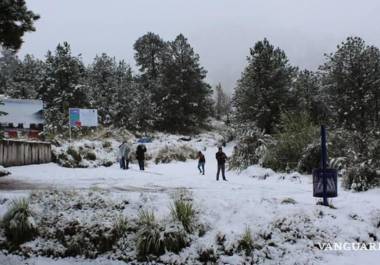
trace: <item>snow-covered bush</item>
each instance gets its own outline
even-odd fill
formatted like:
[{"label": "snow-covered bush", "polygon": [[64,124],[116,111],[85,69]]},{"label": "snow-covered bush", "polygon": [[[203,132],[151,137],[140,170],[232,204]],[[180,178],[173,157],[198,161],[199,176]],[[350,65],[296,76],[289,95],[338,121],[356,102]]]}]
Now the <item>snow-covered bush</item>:
[{"label": "snow-covered bush", "polygon": [[10,174],[12,174],[2,166],[0,164],[0,177],[6,176]]},{"label": "snow-covered bush", "polygon": [[319,142],[315,142],[306,146],[303,151],[300,160],[298,161],[297,168],[298,171],[304,173],[308,173],[308,174],[312,173],[312,170],[320,167],[321,155],[321,146]]},{"label": "snow-covered bush", "polygon": [[[31,203],[36,204],[41,208],[40,214],[36,215],[36,223],[39,228],[39,237],[35,239],[38,242],[43,241],[43,244],[36,244],[31,250],[23,249],[23,253],[27,255],[34,254],[49,255],[53,257],[82,256],[89,258],[93,258],[112,249],[116,245],[120,238],[124,237],[128,229],[128,221],[120,211],[126,206],[125,202],[115,203],[105,197],[105,191],[89,191],[84,193],[80,193],[73,191],[52,191],[33,192],[31,196]],[[33,241],[27,243],[33,245]]]},{"label": "snow-covered bush", "polygon": [[67,223],[61,229],[57,229],[58,234],[57,236],[59,240],[66,248],[65,256],[75,256],[80,255],[84,256],[88,258],[94,258],[103,253],[107,251],[112,249],[112,247],[116,242],[120,235],[120,230],[115,230],[115,227],[110,224],[103,223],[101,226],[97,223],[93,224],[83,223],[76,220],[72,220]]},{"label": "snow-covered bush", "polygon": [[89,151],[84,154],[84,158],[91,161],[95,161],[96,159],[96,155],[93,151]]},{"label": "snow-covered bush", "polygon": [[161,230],[158,223],[156,222],[154,212],[145,211],[141,211],[139,216],[139,220],[140,228],[137,235],[137,240],[136,245],[138,258],[142,260],[146,259],[150,255],[154,255],[158,256],[164,253],[165,249],[162,241],[161,234]]},{"label": "snow-covered bush", "polygon": [[[346,169],[358,163],[364,148],[365,148],[367,140],[357,132],[352,132],[342,129],[334,129],[336,130],[329,131],[327,139],[328,141],[328,152],[330,163],[330,167],[339,170],[340,173],[344,173]],[[370,143],[373,140],[369,140]]]},{"label": "snow-covered bush", "polygon": [[157,155],[155,159],[155,164],[162,163],[169,163],[172,161],[180,161],[184,162],[188,159],[196,159],[197,155],[197,150],[187,145],[173,146],[167,146],[166,144],[166,146],[159,150]]},{"label": "snow-covered bush", "polygon": [[137,255],[140,260],[145,260],[151,258],[157,257],[165,253],[165,251],[169,251],[177,253],[182,249],[188,245],[189,241],[186,232],[180,224],[173,224],[167,223],[161,224],[156,220],[153,212],[145,211],[140,212],[139,220],[140,228],[137,234],[137,241],[136,243]]},{"label": "snow-covered bush", "polygon": [[9,209],[5,214],[2,221],[2,227],[4,228],[7,239],[11,242],[17,245],[30,240],[34,238],[37,234],[37,229],[35,223],[34,216],[34,212],[31,210],[28,199],[23,198],[12,202]]},{"label": "snow-covered bush", "polygon": [[69,148],[67,150],[67,155],[71,156],[71,157],[74,161],[76,163],[79,165],[79,164],[82,160],[82,156],[81,155],[73,146],[69,146]]},{"label": "snow-covered bush", "polygon": [[64,167],[77,168],[81,168],[103,166],[110,166],[116,162],[117,154],[118,150],[117,143],[109,141],[95,141],[83,140],[72,143],[63,143],[59,145],[53,145],[52,149],[53,161]]},{"label": "snow-covered bush", "polygon": [[297,202],[292,198],[289,197],[284,199],[281,201],[281,204],[296,204]]},{"label": "snow-covered bush", "polygon": [[369,189],[380,185],[380,175],[379,171],[371,161],[367,161],[358,165],[350,167],[344,174],[342,183],[344,188],[353,190],[358,191],[365,191]]},{"label": "snow-covered bush", "polygon": [[210,247],[208,248],[203,248],[198,251],[199,259],[199,261],[203,263],[204,264],[217,264],[218,257],[217,256],[215,252],[214,248]]},{"label": "snow-covered bush", "polygon": [[113,228],[113,233],[117,238],[121,238],[127,232],[128,226],[128,221],[126,217],[120,216],[120,218],[119,216],[115,222],[114,221]]},{"label": "snow-covered bush", "polygon": [[251,229],[248,227],[247,226],[241,238],[238,243],[238,250],[240,251],[244,251],[246,256],[250,255],[254,247],[254,241],[253,241]]},{"label": "snow-covered bush", "polygon": [[299,162],[306,147],[317,139],[318,135],[318,131],[316,127],[312,122],[310,118],[306,113],[290,114],[285,113],[281,117],[280,132],[274,136],[276,141],[271,144],[268,148],[268,152],[264,159],[263,166],[282,171],[287,170],[292,170],[296,169]]},{"label": "snow-covered bush", "polygon": [[178,199],[174,201],[174,204],[171,209],[171,214],[174,220],[179,221],[183,226],[186,231],[186,232],[191,233],[194,231],[196,224],[196,212],[195,210],[192,202],[179,199]]},{"label": "snow-covered bush", "polygon": [[347,138],[346,142],[350,142],[344,150],[346,154],[342,159],[346,163],[342,166],[343,182],[343,186],[347,189],[352,189],[356,191],[364,191],[380,185],[380,136],[378,132],[371,132],[366,135],[359,135],[354,132],[347,135],[347,132],[345,135]]},{"label": "snow-covered bush", "polygon": [[262,160],[265,156],[268,144],[270,144],[272,140],[270,136],[259,130],[253,125],[240,125],[236,130],[237,138],[239,141],[235,147],[233,153],[229,162],[229,168],[232,169],[243,170],[252,165],[256,164],[260,164]]},{"label": "snow-covered bush", "polygon": [[182,249],[188,246],[190,242],[190,240],[183,226],[179,223],[166,223],[164,229],[163,235],[164,241],[164,246],[167,251],[175,253],[179,253]]}]

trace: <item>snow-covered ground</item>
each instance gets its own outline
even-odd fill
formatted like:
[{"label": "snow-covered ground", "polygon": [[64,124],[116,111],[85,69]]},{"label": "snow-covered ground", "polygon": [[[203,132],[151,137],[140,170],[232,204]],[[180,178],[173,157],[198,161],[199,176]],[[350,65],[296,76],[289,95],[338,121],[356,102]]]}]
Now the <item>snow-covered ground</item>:
[{"label": "snow-covered ground", "polygon": [[[196,160],[156,165],[150,162],[145,172],[138,171],[136,163],[131,165],[132,169],[123,171],[116,164],[110,167],[74,169],[61,167],[55,164],[36,165],[7,168],[12,174],[0,179],[0,199],[27,196],[31,190],[50,189],[80,190],[97,189],[105,190],[113,197],[122,197],[132,201],[140,200],[144,196],[146,206],[154,210],[158,217],[163,217],[170,212],[171,193],[182,188],[189,189],[199,210],[202,221],[211,227],[206,234],[181,253],[180,256],[190,255],[201,247],[217,248],[216,237],[221,234],[225,235],[225,246],[231,245],[237,242],[248,225],[255,239],[260,240],[258,235],[271,234],[271,241],[277,246],[267,248],[269,258],[264,263],[269,264],[379,264],[380,251],[323,251],[317,248],[316,244],[326,242],[338,242],[345,243],[364,242],[369,243],[380,239],[380,207],[379,202],[380,188],[361,193],[350,192],[339,189],[339,197],[331,200],[336,209],[316,205],[317,200],[312,197],[312,177],[296,174],[279,174],[267,169],[254,166],[240,173],[227,171],[228,182],[216,181],[215,143],[210,142],[203,146],[196,146],[203,149],[206,157],[206,175],[202,176],[198,173]],[[39,257],[34,257],[25,259],[15,256],[0,254],[0,264],[52,264],[56,265],[77,264],[83,265],[92,264],[110,264],[114,265],[123,263],[102,258],[93,261],[71,258],[56,260]],[[243,258],[237,255],[229,256],[222,255],[219,259],[220,264],[244,264]],[[4,214],[8,203],[0,203],[0,216]],[[296,200],[295,204],[281,203],[287,197]],[[232,144],[226,147],[226,154],[231,154]]]}]

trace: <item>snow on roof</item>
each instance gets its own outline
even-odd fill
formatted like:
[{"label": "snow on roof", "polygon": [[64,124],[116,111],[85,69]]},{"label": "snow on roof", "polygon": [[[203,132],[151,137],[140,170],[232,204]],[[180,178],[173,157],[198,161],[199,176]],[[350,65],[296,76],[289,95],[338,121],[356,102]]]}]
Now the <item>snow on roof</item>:
[{"label": "snow on roof", "polygon": [[6,112],[8,114],[0,116],[0,123],[13,123],[16,127],[20,123],[24,124],[25,127],[31,124],[37,124],[44,123],[43,112],[43,102],[40,100],[18,99],[0,99],[4,105],[0,105],[0,111]]}]

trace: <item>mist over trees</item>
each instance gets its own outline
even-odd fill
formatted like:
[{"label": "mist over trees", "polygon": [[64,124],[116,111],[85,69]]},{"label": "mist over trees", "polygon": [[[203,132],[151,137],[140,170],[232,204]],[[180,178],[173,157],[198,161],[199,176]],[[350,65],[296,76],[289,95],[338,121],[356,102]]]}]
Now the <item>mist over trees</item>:
[{"label": "mist over trees", "polygon": [[215,88],[215,115],[216,119],[221,120],[225,117],[226,121],[229,120],[229,115],[231,111],[231,99],[226,93],[223,89],[222,85],[219,83]]}]

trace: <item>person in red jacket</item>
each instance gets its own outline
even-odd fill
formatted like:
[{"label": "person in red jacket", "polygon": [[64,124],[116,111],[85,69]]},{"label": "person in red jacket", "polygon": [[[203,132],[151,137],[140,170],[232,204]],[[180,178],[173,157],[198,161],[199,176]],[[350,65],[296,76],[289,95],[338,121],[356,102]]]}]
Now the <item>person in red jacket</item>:
[{"label": "person in red jacket", "polygon": [[218,152],[216,154],[216,158],[218,167],[217,171],[216,180],[219,181],[219,177],[220,171],[222,172],[222,176],[224,181],[228,181],[227,180],[225,177],[225,163],[227,159],[227,158],[226,154],[222,151],[222,147],[219,147]]}]

